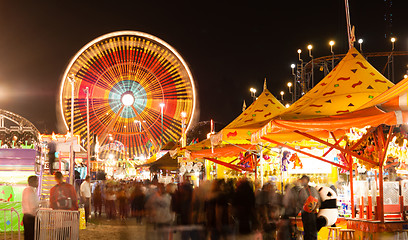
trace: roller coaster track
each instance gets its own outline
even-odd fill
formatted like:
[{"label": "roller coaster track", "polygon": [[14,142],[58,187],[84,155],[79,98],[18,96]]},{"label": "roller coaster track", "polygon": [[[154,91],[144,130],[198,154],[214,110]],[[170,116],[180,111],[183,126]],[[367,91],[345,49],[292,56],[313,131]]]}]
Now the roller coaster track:
[{"label": "roller coaster track", "polygon": [[[395,51],[393,52],[379,52],[363,53],[362,55],[366,57],[366,58],[373,57],[388,57],[392,55],[395,56],[406,56],[408,55],[408,51]],[[333,60],[334,59],[335,61],[339,61],[347,54],[339,54],[332,56],[332,55],[315,58],[313,60],[314,67],[320,67],[324,62],[328,62]],[[305,64],[305,68],[306,70],[311,68],[311,61],[310,61]]]},{"label": "roller coaster track", "polygon": [[2,121],[3,123],[3,119],[6,119],[16,124],[22,130],[25,128],[31,128],[35,135],[38,135],[39,133],[38,129],[29,121],[23,117],[19,115],[6,110],[0,109],[0,118]]}]

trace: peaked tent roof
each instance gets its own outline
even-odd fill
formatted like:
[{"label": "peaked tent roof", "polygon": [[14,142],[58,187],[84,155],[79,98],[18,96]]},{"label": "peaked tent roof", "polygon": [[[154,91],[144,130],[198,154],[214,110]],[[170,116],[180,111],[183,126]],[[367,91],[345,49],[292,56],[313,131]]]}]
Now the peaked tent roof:
[{"label": "peaked tent roof", "polygon": [[371,101],[367,103],[360,107],[360,109],[363,109],[375,106],[377,106],[386,111],[392,111],[399,110],[408,111],[408,78],[405,78],[397,84],[391,88],[379,95]]},{"label": "peaked tent roof", "polygon": [[273,95],[268,89],[264,88],[264,89],[260,96],[244,111],[240,115],[217,134],[216,133],[215,139],[221,140],[225,140],[229,142],[238,143],[243,143],[242,140],[249,140],[252,133],[262,127],[274,117],[281,113],[285,108]]},{"label": "peaked tent roof", "polygon": [[393,86],[393,84],[389,81],[380,73],[353,47],[333,70],[313,88],[297,101],[289,108],[278,117],[281,119],[307,119],[319,117],[331,116],[355,111],[361,106]]}]

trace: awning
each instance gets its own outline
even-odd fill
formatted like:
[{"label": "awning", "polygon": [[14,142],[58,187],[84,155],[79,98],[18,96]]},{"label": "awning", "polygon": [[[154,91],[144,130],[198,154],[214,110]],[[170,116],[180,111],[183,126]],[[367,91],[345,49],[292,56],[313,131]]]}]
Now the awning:
[{"label": "awning", "polygon": [[177,170],[178,168],[178,162],[177,158],[172,158],[169,153],[167,153],[157,160],[153,162],[137,166],[135,167],[150,167],[150,171],[165,170]]},{"label": "awning", "polygon": [[302,120],[280,120],[276,119],[271,121],[259,131],[252,135],[252,142],[255,143],[261,141],[262,137],[268,137],[280,142],[291,142],[304,140],[309,138],[296,133],[296,131],[313,134],[313,136],[323,139],[329,139],[331,131],[337,136],[341,136],[348,132],[350,128],[356,127],[357,128],[363,128],[369,126],[373,127],[381,125],[381,124],[392,125],[400,124],[408,120],[408,112],[389,112],[387,113],[375,107],[371,108],[365,109],[346,114],[327,117]]},{"label": "awning", "polygon": [[191,158],[195,159],[198,158],[203,158],[208,157],[210,158],[231,157],[235,156],[236,157],[242,152],[246,152],[247,150],[251,150],[255,149],[255,146],[250,144],[246,144],[244,145],[227,145],[225,146],[212,149],[208,149],[197,151],[191,152]]}]

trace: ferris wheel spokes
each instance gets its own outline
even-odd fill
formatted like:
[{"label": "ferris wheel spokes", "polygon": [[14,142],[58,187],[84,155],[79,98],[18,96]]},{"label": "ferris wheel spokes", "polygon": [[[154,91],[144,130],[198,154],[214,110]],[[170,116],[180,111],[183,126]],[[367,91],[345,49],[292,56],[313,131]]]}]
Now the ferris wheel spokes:
[{"label": "ferris wheel spokes", "polygon": [[104,142],[109,132],[111,132],[114,125],[117,121],[125,106],[123,105],[122,105],[118,112],[119,113],[116,113],[114,118],[112,118],[112,119],[108,125],[103,133],[101,134],[100,141],[102,143]]},{"label": "ferris wheel spokes", "polygon": [[149,138],[150,138],[153,145],[155,149],[159,149],[157,148],[157,144],[156,141],[152,140],[154,139],[147,127],[145,123],[138,113],[136,109],[132,104],[131,107],[136,116],[137,119],[140,123],[143,129],[145,129],[145,131]]}]

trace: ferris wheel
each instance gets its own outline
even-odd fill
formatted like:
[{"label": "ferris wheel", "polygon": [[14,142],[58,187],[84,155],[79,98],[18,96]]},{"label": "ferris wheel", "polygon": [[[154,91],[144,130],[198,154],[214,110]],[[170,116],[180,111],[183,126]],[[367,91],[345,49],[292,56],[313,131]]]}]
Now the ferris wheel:
[{"label": "ferris wheel", "polygon": [[85,46],[72,58],[62,78],[60,93],[60,109],[66,128],[71,125],[71,99],[74,95],[74,134],[80,135],[81,139],[86,139],[87,133],[87,92],[89,100],[89,130],[92,135],[96,135],[101,146],[108,145],[114,141],[122,143],[125,147],[126,157],[133,158],[155,152],[165,143],[170,140],[178,141],[182,134],[182,130],[187,130],[193,119],[195,108],[195,91],[193,77],[186,63],[177,51],[164,41],[156,37],[145,33],[134,31],[120,31],[104,35],[92,41]]}]

